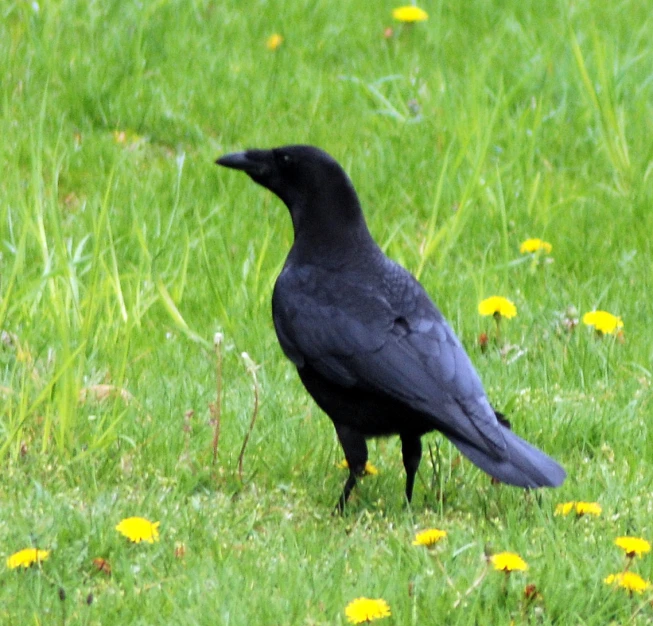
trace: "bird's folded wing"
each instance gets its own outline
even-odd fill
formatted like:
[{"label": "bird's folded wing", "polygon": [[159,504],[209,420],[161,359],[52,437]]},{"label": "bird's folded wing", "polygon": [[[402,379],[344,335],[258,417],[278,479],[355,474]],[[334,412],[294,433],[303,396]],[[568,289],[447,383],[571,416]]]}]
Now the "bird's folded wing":
[{"label": "bird's folded wing", "polygon": [[[321,374],[333,382],[346,387],[354,387],[359,381],[356,372],[350,367],[351,359],[356,355],[373,353],[383,346],[387,332],[380,318],[368,323],[361,322],[358,315],[351,315],[339,306],[320,302],[316,298],[297,292],[290,292],[282,297],[273,299],[273,315],[276,332],[283,351],[297,367],[302,367],[307,361]],[[280,292],[276,289],[275,296]]]},{"label": "bird's folded wing", "polygon": [[434,427],[461,439],[497,458],[504,457],[506,445],[501,428],[486,397],[479,379],[463,348],[444,320],[433,309],[431,314],[399,316],[383,298],[359,294],[355,301],[327,303],[322,297],[297,290],[286,290],[278,285],[274,305],[274,323],[284,352],[299,368],[307,363],[332,382],[347,387],[356,387],[388,396],[432,417]]}]

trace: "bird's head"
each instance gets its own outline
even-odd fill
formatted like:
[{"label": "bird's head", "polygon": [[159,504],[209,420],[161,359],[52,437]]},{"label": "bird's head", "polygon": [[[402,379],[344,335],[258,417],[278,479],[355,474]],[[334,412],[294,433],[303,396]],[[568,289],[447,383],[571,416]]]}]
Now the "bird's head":
[{"label": "bird's head", "polygon": [[215,162],[219,165],[245,172],[256,182],[276,194],[290,210],[296,237],[306,233],[342,231],[360,222],[364,224],[360,207],[354,188],[349,178],[337,161],[321,149],[306,145],[290,145],[267,150],[253,149],[224,155]]},{"label": "bird's head", "polygon": [[349,179],[338,163],[327,153],[315,147],[306,145],[291,145],[266,150],[254,149],[228,154],[219,158],[215,163],[226,167],[243,171],[249,175],[254,181],[270,190],[282,199],[288,205],[298,201],[303,197],[324,192],[326,188],[343,179]]}]

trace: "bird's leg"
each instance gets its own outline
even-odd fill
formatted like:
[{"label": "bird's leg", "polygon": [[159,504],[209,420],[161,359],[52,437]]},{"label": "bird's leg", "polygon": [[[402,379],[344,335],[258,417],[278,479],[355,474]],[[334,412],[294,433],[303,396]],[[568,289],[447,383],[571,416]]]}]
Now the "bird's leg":
[{"label": "bird's leg", "polygon": [[403,462],[406,472],[406,498],[409,504],[412,498],[415,476],[421,460],[422,449],[420,437],[416,435],[407,434],[400,435],[402,446],[402,452]]},{"label": "bird's leg", "polygon": [[363,475],[368,457],[367,445],[363,435],[347,426],[338,423],[335,428],[349,467],[349,475],[346,481],[341,495],[336,507],[336,511],[342,513],[348,498],[357,481],[358,477]]}]

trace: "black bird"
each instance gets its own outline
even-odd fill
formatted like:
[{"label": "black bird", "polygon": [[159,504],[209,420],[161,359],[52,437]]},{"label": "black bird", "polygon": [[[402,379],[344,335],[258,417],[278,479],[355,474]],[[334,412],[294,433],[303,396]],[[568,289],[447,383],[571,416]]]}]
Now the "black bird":
[{"label": "black bird", "polygon": [[227,154],[216,161],[221,166],[244,171],[256,182],[276,194],[290,210],[295,240],[273,290],[272,309],[275,329],[284,354],[295,364],[304,387],[333,422],[350,470],[338,505],[341,510],[368,460],[366,438],[399,434],[406,473],[406,499],[411,502],[415,477],[421,458],[421,435],[434,430],[442,432],[470,461],[499,481],[524,488],[561,486],[567,474],[559,464],[512,432],[503,418],[491,408],[478,376],[461,343],[418,281],[408,271],[385,256],[373,239],[367,227],[355,189],[346,173],[330,155],[312,146],[297,145]]}]

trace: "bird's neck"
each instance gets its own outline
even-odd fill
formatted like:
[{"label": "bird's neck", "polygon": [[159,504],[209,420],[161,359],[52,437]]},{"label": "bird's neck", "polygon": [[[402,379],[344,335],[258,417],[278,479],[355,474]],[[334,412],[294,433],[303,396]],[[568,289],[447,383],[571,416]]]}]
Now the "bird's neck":
[{"label": "bird's neck", "polygon": [[346,202],[313,198],[309,207],[291,207],[291,215],[293,219],[294,239],[292,254],[295,260],[318,265],[331,264],[339,265],[347,263],[350,259],[360,255],[361,251],[377,247],[367,227],[357,197]]}]

